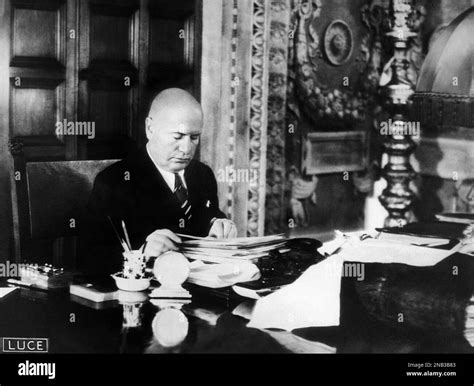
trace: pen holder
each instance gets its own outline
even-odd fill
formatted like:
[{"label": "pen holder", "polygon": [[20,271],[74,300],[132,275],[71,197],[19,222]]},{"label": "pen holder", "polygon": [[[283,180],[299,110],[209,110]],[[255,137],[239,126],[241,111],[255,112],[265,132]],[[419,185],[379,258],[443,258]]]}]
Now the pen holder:
[{"label": "pen holder", "polygon": [[150,286],[151,278],[145,276],[145,265],[146,267],[145,255],[139,250],[135,250],[131,251],[123,252],[124,261],[122,272],[118,272],[112,275],[111,275],[114,279],[118,288],[125,291],[144,291]]},{"label": "pen holder", "polygon": [[141,279],[145,277],[146,260],[145,256],[141,250],[133,250],[131,251],[127,251],[123,252],[123,256],[124,260],[123,265],[123,278],[128,279]]}]

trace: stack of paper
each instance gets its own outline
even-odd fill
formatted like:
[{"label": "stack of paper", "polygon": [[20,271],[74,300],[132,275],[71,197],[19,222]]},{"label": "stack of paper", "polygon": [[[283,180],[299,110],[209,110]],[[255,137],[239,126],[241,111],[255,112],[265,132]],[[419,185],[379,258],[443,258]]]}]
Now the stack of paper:
[{"label": "stack of paper", "polygon": [[210,288],[220,288],[232,286],[237,283],[260,279],[260,273],[258,269],[254,264],[248,263],[236,265],[232,263],[212,264],[207,264],[199,260],[195,260],[191,265],[191,271],[187,281],[191,283]]},{"label": "stack of paper", "polygon": [[260,237],[250,237],[226,239],[204,238],[183,235],[179,235],[184,240],[180,246],[180,250],[184,255],[190,259],[213,263],[227,263],[231,262],[236,264],[243,263],[248,264],[257,262],[259,258],[269,255],[270,252],[284,247],[286,240],[285,235],[276,235]]}]

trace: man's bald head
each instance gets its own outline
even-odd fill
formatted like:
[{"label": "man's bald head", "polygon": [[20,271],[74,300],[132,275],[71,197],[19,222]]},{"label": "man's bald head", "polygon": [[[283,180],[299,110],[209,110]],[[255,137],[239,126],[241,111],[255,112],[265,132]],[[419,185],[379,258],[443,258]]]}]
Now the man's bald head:
[{"label": "man's bald head", "polygon": [[202,109],[199,103],[191,94],[184,90],[176,88],[172,88],[163,91],[156,96],[152,102],[146,122],[146,133],[148,140],[147,146],[155,162],[164,169],[172,172],[176,172],[185,168],[189,163],[193,157],[198,144],[202,130],[203,122],[203,114]]},{"label": "man's bald head", "polygon": [[201,106],[197,100],[187,91],[177,88],[170,88],[161,92],[154,98],[149,111],[148,116],[154,119],[165,119],[170,115],[177,115],[184,116],[198,120],[203,120],[203,114]]}]

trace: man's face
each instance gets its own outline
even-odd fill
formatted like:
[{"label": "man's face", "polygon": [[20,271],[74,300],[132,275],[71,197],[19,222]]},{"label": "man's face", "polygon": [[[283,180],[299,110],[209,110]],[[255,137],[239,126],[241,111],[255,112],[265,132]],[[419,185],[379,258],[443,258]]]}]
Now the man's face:
[{"label": "man's face", "polygon": [[158,166],[170,172],[178,172],[186,167],[193,158],[200,139],[202,128],[202,118],[197,114],[178,110],[162,112],[158,115],[148,117],[146,121],[146,130],[149,149],[154,159]]}]

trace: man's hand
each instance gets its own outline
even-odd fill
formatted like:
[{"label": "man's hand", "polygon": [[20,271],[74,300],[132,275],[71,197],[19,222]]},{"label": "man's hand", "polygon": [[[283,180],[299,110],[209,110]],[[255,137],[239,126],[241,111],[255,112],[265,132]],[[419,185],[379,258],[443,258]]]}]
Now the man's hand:
[{"label": "man's hand", "polygon": [[178,248],[176,244],[181,243],[181,239],[177,235],[171,231],[167,229],[159,229],[150,234],[146,239],[146,246],[144,252],[147,261],[152,257],[157,257],[166,252],[173,250],[177,250]]},{"label": "man's hand", "polygon": [[209,232],[209,237],[214,237],[219,239],[226,238],[232,238],[237,237],[237,229],[235,224],[231,220],[227,219],[216,219],[213,223]]}]

